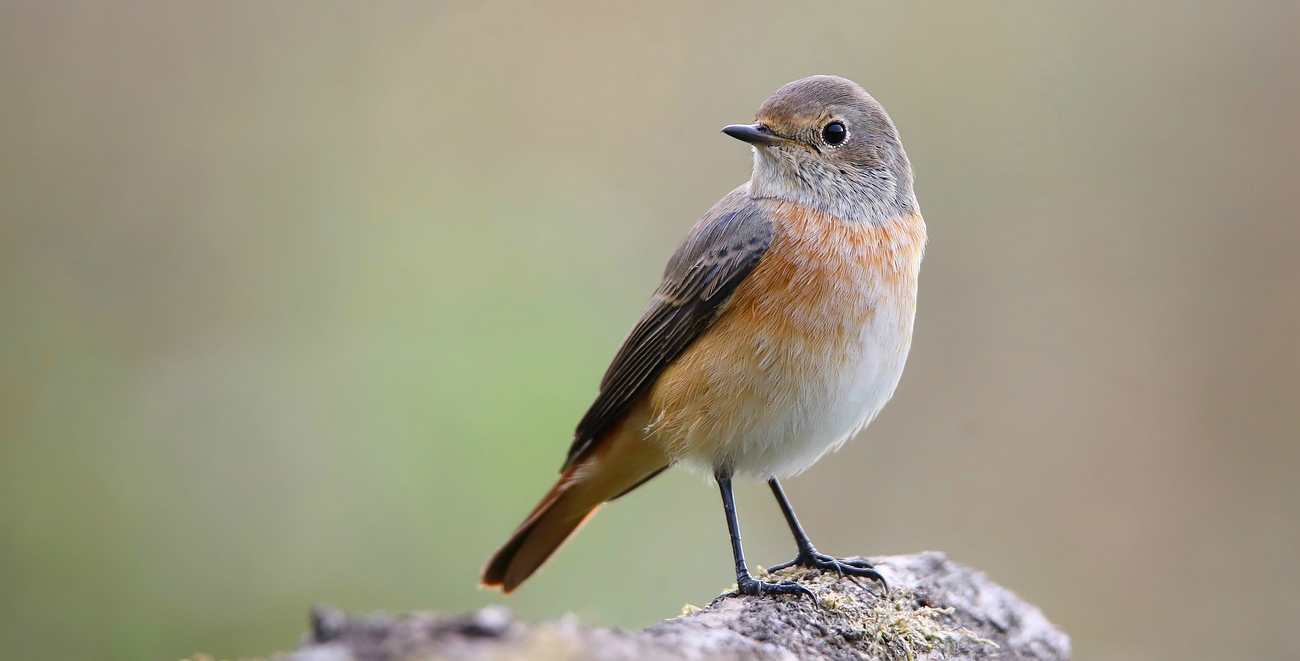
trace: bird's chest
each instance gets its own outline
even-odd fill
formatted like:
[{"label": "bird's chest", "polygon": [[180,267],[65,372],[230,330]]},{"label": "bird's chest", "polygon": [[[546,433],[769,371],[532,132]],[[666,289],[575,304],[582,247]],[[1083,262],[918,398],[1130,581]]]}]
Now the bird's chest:
[{"label": "bird's chest", "polygon": [[798,472],[859,429],[884,405],[897,385],[910,343],[919,263],[925,239],[920,219],[883,226],[852,224],[811,213],[773,213],[779,223],[770,249],[740,286],[712,326],[661,378],[653,397],[661,434],[680,458],[701,465],[731,464],[738,471],[766,474]]},{"label": "bird's chest", "polygon": [[844,222],[813,213],[787,213],[780,215],[780,225],[772,247],[736,293],[725,314],[752,357],[751,377],[764,381],[776,397],[789,397],[790,388],[819,399],[822,408],[844,404],[848,411],[821,411],[833,418],[857,417],[857,409],[873,405],[872,399],[891,394],[910,343],[915,306],[916,279],[924,238],[922,225],[919,237],[914,226],[902,222],[884,226]]}]

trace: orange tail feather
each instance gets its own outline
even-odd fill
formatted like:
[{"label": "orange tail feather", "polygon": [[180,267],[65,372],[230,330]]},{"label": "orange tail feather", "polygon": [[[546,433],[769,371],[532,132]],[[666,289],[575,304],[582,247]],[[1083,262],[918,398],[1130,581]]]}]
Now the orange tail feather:
[{"label": "orange tail feather", "polygon": [[508,540],[491,558],[484,569],[481,580],[482,587],[499,587],[507,594],[511,592],[543,565],[603,504],[633,490],[667,467],[671,461],[662,451],[641,438],[640,429],[633,425],[631,434],[620,433],[626,425],[619,425],[591,456],[569,468]]}]

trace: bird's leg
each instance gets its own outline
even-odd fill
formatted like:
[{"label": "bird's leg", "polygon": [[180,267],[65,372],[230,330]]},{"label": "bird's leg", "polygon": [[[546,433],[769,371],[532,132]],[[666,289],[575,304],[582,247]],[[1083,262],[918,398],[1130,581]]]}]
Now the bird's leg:
[{"label": "bird's leg", "polygon": [[869,578],[880,582],[881,586],[887,590],[887,585],[881,574],[874,569],[872,564],[864,560],[849,560],[837,558],[818,552],[803,529],[781,486],[776,478],[770,478],[768,483],[778,503],[794,537],[798,548],[798,554],[793,560],[771,567],[768,571],[775,571],[793,566],[799,566],[824,570],[833,570],[839,574]]},{"label": "bird's leg", "polygon": [[729,532],[735,564],[737,592],[743,595],[775,595],[784,594],[805,595],[815,600],[813,593],[807,588],[792,581],[784,581],[780,583],[769,583],[754,579],[747,570],[742,547],[739,526],[734,503],[730,474],[719,470],[715,475],[721,494]]}]

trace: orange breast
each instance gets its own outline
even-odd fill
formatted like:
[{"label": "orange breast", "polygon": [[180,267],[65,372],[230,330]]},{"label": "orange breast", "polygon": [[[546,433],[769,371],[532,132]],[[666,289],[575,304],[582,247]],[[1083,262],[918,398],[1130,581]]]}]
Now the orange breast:
[{"label": "orange breast", "polygon": [[749,277],[741,284],[724,314],[737,331],[746,328],[795,342],[836,342],[856,333],[883,304],[897,300],[901,295],[909,300],[909,312],[914,311],[914,297],[905,295],[915,290],[916,275],[925,242],[925,226],[917,214],[881,226],[843,221],[812,209],[785,202],[771,204],[777,227],[772,246]]},{"label": "orange breast", "polygon": [[897,218],[883,225],[849,222],[787,202],[770,201],[768,210],[777,225],[770,249],[739,287],[714,324],[662,374],[650,394],[656,433],[671,454],[690,463],[726,462],[732,456],[789,441],[804,442],[799,434],[832,435],[834,424],[821,431],[814,416],[850,416],[834,409],[837,393],[858,387],[841,370],[846,361],[863,361],[865,352],[880,351],[887,363],[897,353],[899,373],[910,341],[917,273],[925,242],[925,226],[919,215]]}]

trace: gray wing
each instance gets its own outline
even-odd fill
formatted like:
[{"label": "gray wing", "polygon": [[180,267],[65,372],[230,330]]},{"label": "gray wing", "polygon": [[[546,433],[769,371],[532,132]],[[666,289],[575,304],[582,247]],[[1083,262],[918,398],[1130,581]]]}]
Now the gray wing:
[{"label": "gray wing", "polygon": [[595,447],[603,431],[620,418],[635,399],[651,386],[662,371],[713,323],[720,309],[769,248],[773,235],[773,221],[748,197],[746,187],[742,186],[723,198],[692,230],[669,260],[662,283],[617,353],[601,382],[598,396],[577,427],[574,440],[562,470],[567,469]]}]

